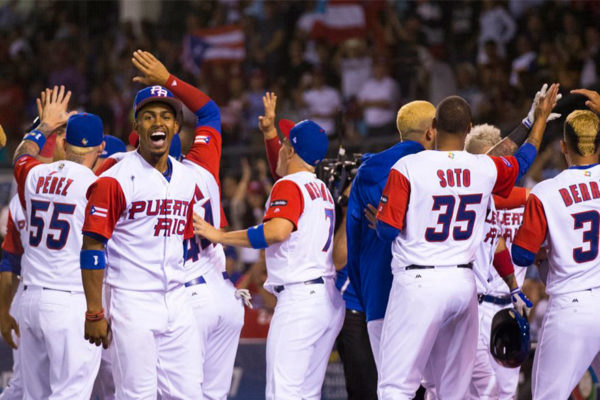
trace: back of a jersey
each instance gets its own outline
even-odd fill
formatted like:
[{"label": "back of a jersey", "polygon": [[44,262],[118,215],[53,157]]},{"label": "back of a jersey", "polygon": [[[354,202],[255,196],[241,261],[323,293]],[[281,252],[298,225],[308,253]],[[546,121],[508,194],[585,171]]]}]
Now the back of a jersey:
[{"label": "back of a jersey", "polygon": [[37,165],[29,171],[24,183],[23,197],[28,229],[28,234],[24,246],[25,250],[22,260],[22,273],[25,284],[71,291],[83,291],[79,261],[79,257],[82,244],[82,229],[86,204],[86,191],[96,178],[91,169],[70,161],[60,161],[54,163]]},{"label": "back of a jersey", "polygon": [[542,182],[535,186],[529,197],[523,224],[515,240],[516,245],[528,249],[530,243],[539,246],[546,238],[549,262],[549,268],[546,285],[546,290],[549,295],[566,293],[600,286],[599,236],[600,232],[600,166],[596,165],[585,169],[573,168],[568,169],[551,179]]},{"label": "back of a jersey", "polygon": [[[460,151],[455,152],[425,151],[418,154],[407,156],[400,160],[393,168],[389,179],[406,180],[397,185],[408,185],[410,193],[402,230],[392,245],[393,260],[392,267],[394,271],[409,265],[455,265],[466,264],[474,260],[476,251],[482,240],[487,205],[497,180],[497,161],[485,155],[475,155]],[[503,162],[510,163],[507,159],[499,159]],[[386,192],[390,190],[388,181]]]}]

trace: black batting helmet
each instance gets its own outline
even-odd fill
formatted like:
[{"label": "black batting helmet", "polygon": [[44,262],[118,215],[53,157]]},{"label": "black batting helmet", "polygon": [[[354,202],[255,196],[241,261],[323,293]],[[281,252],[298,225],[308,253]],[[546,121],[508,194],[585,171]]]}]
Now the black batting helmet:
[{"label": "black batting helmet", "polygon": [[509,368],[518,368],[528,356],[531,346],[529,325],[526,317],[521,315],[515,308],[508,308],[502,310],[495,314],[492,321],[490,340],[490,349],[491,353],[497,362],[503,366]]}]

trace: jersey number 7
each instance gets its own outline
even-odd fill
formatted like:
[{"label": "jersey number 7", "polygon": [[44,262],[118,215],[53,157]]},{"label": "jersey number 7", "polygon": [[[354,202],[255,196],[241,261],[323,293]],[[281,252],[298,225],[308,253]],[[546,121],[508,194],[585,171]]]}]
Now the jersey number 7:
[{"label": "jersey number 7", "polygon": [[[61,214],[72,215],[75,211],[76,205],[63,203],[53,203],[53,209],[50,223],[47,229],[58,231],[58,236],[52,233],[48,233],[46,239],[46,245],[48,249],[57,250],[64,248],[70,231],[70,226],[69,221],[61,218]],[[29,239],[29,244],[35,248],[41,243],[43,234],[45,227],[45,220],[37,213],[48,212],[50,208],[50,202],[37,200],[31,200],[30,228]],[[35,233],[32,231],[35,227]]]}]

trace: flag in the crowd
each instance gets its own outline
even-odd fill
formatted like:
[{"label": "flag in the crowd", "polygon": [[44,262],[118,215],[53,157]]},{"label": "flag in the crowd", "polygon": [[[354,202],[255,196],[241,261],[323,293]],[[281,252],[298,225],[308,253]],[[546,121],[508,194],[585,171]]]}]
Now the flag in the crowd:
[{"label": "flag in the crowd", "polygon": [[314,14],[314,21],[310,32],[312,38],[321,38],[325,39],[331,43],[339,43],[348,39],[360,37],[364,37],[366,33],[367,23],[364,8],[358,1],[346,0],[330,0],[327,5],[324,12]]},{"label": "flag in the crowd", "polygon": [[244,33],[239,25],[230,25],[220,27],[197,30],[194,34],[188,35],[184,38],[183,54],[186,65],[190,66],[192,64],[198,67],[205,63],[220,63],[237,62],[242,61],[245,57],[245,40]]}]

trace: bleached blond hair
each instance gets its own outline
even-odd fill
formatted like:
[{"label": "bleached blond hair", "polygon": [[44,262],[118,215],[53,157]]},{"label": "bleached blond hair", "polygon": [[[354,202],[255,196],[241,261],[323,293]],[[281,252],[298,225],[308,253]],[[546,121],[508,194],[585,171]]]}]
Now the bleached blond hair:
[{"label": "bleached blond hair", "polygon": [[501,141],[501,132],[497,127],[487,124],[481,124],[473,127],[465,139],[465,151],[474,154],[483,154],[490,148],[494,146]]},{"label": "bleached blond hair", "polygon": [[593,112],[588,110],[575,110],[568,115],[564,124],[564,136],[567,143],[582,156],[589,156],[596,153],[599,143],[600,118]]},{"label": "bleached blond hair", "polygon": [[436,111],[435,106],[429,102],[418,100],[406,104],[399,109],[396,122],[398,131],[402,140],[412,133],[423,133],[424,131],[432,126],[432,122]]}]

